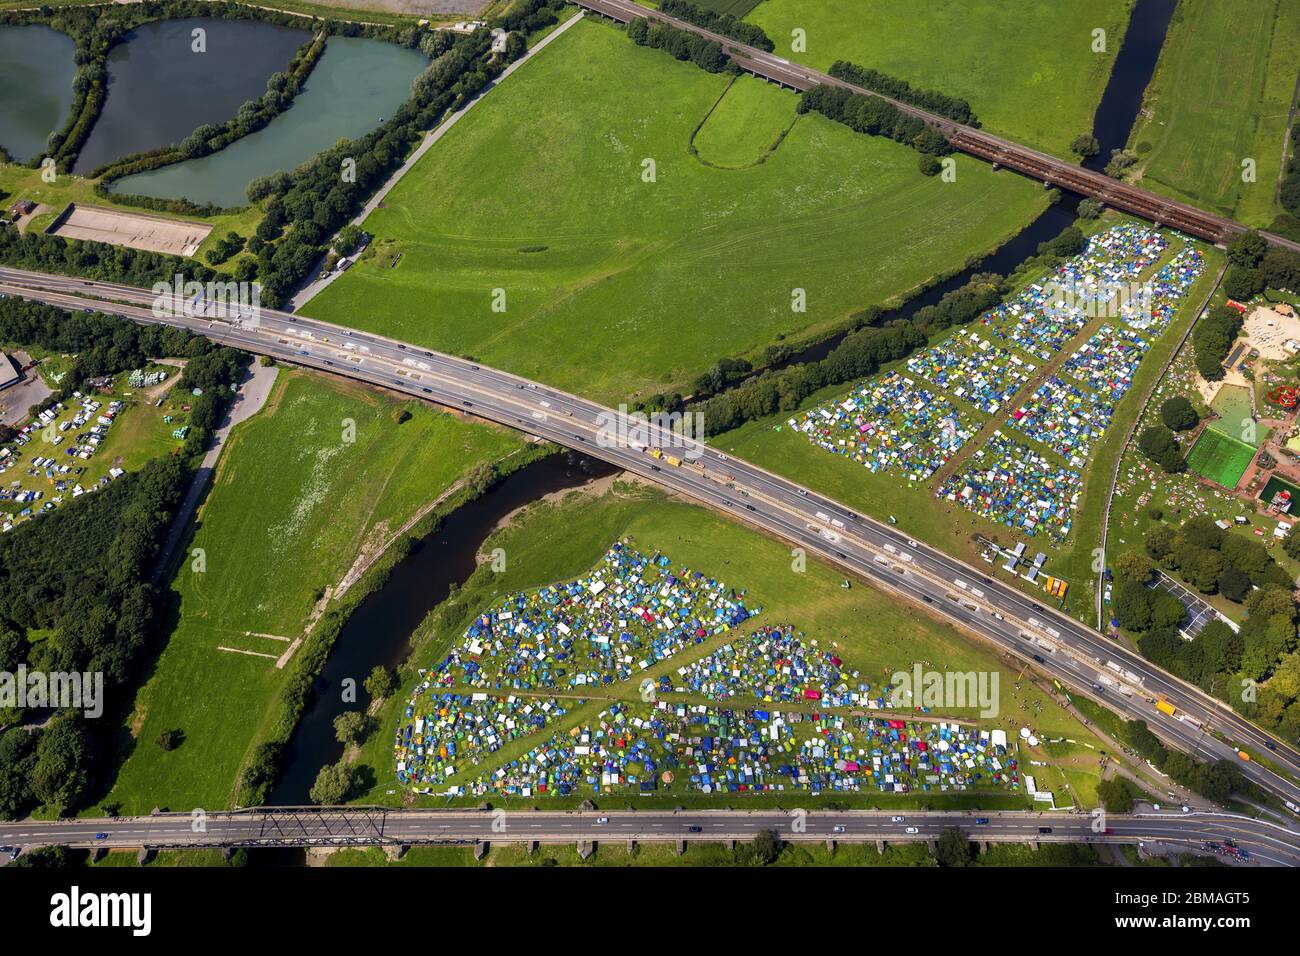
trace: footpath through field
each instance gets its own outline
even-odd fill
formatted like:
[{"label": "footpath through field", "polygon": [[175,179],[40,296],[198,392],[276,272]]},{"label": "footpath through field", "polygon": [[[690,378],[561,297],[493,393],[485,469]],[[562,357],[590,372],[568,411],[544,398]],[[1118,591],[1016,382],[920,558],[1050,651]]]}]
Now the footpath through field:
[{"label": "footpath through field", "polygon": [[[414,167],[429,149],[439,141],[464,117],[467,112],[498,85],[583,18],[585,11],[580,10],[533,46],[521,57],[509,65],[496,80],[488,84],[462,108],[449,116],[445,121],[426,135],[423,141],[403,164],[371,198],[350,223],[359,227],[380,206],[386,197],[402,178]],[[306,285],[293,296],[290,302],[289,311],[297,311],[343,273],[336,269]]]}]

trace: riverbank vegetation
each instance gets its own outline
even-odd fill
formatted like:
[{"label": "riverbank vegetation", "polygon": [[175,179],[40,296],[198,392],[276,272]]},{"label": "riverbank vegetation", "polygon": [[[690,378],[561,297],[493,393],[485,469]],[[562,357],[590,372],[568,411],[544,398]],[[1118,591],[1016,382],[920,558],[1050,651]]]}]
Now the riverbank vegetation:
[{"label": "riverbank vegetation", "polygon": [[[132,741],[109,801],[135,813],[160,805],[180,809],[229,806],[235,801],[242,773],[252,767],[238,800],[245,805],[264,797],[279,768],[277,764],[337,632],[370,585],[359,580],[340,596],[334,591],[360,555],[372,555],[426,505],[447,492],[476,463],[498,461],[522,447],[514,435],[356,385],[302,373],[282,372],[263,413],[234,428],[168,594],[173,615],[168,641],[124,728]],[[170,751],[154,745],[160,731],[179,730],[183,743]],[[411,416],[399,424],[395,412],[401,408]]]},{"label": "riverbank vegetation", "polygon": [[[959,156],[955,183],[920,176],[914,152],[886,140],[857,134],[818,115],[796,115],[796,96],[748,77],[713,75],[636,45],[609,24],[578,23],[474,109],[410,171],[364,224],[373,241],[349,271],[303,307],[311,313],[459,354],[617,404],[686,389],[707,369],[728,355],[761,366],[768,345],[796,348],[845,328],[865,305],[902,298],[1006,240],[1043,209],[1045,194],[1031,183]],[[689,152],[691,137],[711,111],[728,111],[733,97],[773,124],[764,139],[780,144],[759,163],[726,170],[705,165]],[[464,185],[455,191],[437,187],[451,175]],[[493,308],[494,288],[504,292],[504,311]],[[439,321],[428,320],[429,302],[437,302]],[[734,281],[743,262],[747,281]]]},{"label": "riverbank vegetation", "polygon": [[[41,672],[100,673],[103,679],[103,719],[89,720],[75,709],[59,711],[41,731],[13,727],[0,736],[0,815],[10,817],[32,812],[57,816],[80,808],[105,791],[119,742],[112,728],[161,637],[161,601],[149,581],[153,566],[194,469],[231,396],[245,357],[179,330],[140,326],[101,314],[72,316],[50,306],[0,299],[0,340],[77,352],[60,391],[48,401],[68,400],[86,378],[143,366],[147,356],[178,356],[189,360],[178,387],[203,391],[193,399],[190,436],[175,454],[161,457],[0,536],[0,589],[6,595],[0,629],[0,670],[13,674],[21,663]],[[5,711],[0,724],[22,720],[23,712]]]}]

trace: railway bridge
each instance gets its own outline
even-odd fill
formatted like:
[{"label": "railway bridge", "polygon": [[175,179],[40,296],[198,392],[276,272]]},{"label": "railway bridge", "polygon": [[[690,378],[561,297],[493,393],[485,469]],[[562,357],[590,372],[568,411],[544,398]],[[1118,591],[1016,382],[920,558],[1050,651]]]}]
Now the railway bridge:
[{"label": "railway bridge", "polygon": [[[834,86],[887,101],[900,110],[922,120],[940,132],[954,149],[1038,180],[1045,184],[1097,200],[1117,209],[1218,245],[1249,229],[1243,224],[1074,164],[845,81],[641,5],[631,0],[575,0],[578,6],[621,23],[642,17],[716,40],[741,68],[756,76],[801,92],[818,85]],[[1270,243],[1300,252],[1300,243],[1265,231],[1261,233]]]}]

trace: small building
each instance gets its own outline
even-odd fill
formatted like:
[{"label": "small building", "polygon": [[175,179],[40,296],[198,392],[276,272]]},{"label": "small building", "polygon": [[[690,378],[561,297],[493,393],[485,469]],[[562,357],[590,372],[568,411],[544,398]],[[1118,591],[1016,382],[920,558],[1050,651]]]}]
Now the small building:
[{"label": "small building", "polygon": [[15,222],[24,216],[29,215],[36,210],[37,205],[34,201],[28,200],[21,200],[15,203],[10,208],[10,213]]},{"label": "small building", "polygon": [[0,353],[0,390],[17,383],[21,377],[15,363],[13,362],[11,358],[3,353]]}]

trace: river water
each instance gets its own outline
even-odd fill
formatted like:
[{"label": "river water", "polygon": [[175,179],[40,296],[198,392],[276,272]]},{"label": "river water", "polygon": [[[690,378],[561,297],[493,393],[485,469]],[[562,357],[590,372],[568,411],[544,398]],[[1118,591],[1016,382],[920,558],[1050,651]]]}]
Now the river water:
[{"label": "river water", "polygon": [[[254,21],[211,18],[187,18],[146,23],[127,34],[107,55],[108,93],[100,115],[72,170],[82,175],[123,156],[178,143],[203,123],[221,124],[233,118],[242,104],[264,94],[269,76],[287,68],[297,49],[311,37],[305,30]],[[196,52],[194,30],[203,30],[204,52]]]},{"label": "river water", "polygon": [[[281,805],[310,803],[308,792],[320,767],[339,759],[343,749],[334,738],[332,720],[346,708],[339,699],[338,685],[346,677],[353,677],[359,684],[375,665],[397,666],[409,651],[408,638],[422,619],[447,596],[451,581],[463,582],[474,569],[474,554],[501,517],[553,491],[578,486],[597,475],[610,473],[610,466],[571,454],[567,459],[547,459],[522,470],[489,494],[452,514],[441,529],[398,565],[388,582],[362,604],[342,632],[317,686],[317,695],[294,736],[285,771],[269,802]],[[1136,0],[1125,41],[1096,115],[1093,129],[1105,152],[1090,163],[1105,167],[1110,149],[1124,147],[1157,60],[1177,0]],[[1074,222],[1079,198],[1068,193],[994,253],[884,318],[906,317],[962,285],[976,272],[1010,273],[1036,253],[1039,244],[1054,237]],[[836,346],[842,335],[806,349],[786,364],[820,360]],[[363,708],[369,703],[360,689],[358,702],[347,707]]]},{"label": "river water", "polygon": [[50,133],[61,128],[66,121],[73,101],[73,81],[75,74],[75,44],[71,38],[44,25],[0,26],[0,143],[16,162],[26,162],[43,153]]},{"label": "river water", "polygon": [[[334,736],[333,721],[347,709],[365,710],[370,701],[361,684],[376,664],[395,669],[410,653],[409,638],[427,614],[448,596],[451,584],[462,585],[477,566],[476,554],[493,528],[508,514],[549,494],[579,487],[615,471],[609,464],[572,453],[552,455],[520,469],[483,496],[452,512],[437,531],[420,542],[394,569],[385,584],[358,607],[341,632],[314,688],[315,694],[292,739],[284,773],[267,802],[278,805],[310,804],[308,793],[321,766],[338,761],[344,750]],[[341,694],[342,682],[350,677],[357,682],[357,702],[344,704]],[[391,733],[385,726],[375,733]],[[375,768],[381,775],[389,768]]]}]

